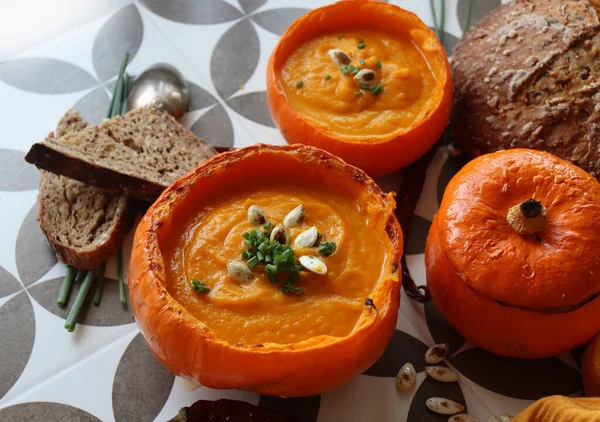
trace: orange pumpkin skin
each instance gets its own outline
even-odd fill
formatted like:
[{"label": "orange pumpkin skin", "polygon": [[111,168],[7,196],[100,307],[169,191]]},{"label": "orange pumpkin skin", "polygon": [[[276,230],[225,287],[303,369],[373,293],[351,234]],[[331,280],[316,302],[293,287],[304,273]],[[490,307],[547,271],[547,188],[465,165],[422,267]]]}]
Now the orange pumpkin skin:
[{"label": "orange pumpkin skin", "polygon": [[[267,67],[267,101],[273,120],[288,143],[301,143],[321,148],[362,169],[372,176],[387,174],[406,166],[423,156],[437,141],[445,129],[450,113],[452,98],[452,87],[448,59],[434,32],[429,29],[415,14],[390,4],[373,0],[346,0],[313,10],[294,21],[282,36],[272,53]],[[428,35],[427,42],[439,48],[431,67],[436,74],[437,86],[430,108],[408,130],[391,133],[388,137],[376,137],[350,140],[320,128],[292,109],[287,100],[278,80],[278,72],[295,48],[309,39],[326,31],[342,31],[347,28],[371,27],[397,34],[399,28],[418,28]]]},{"label": "orange pumpkin skin", "polygon": [[[507,208],[528,198],[532,180],[536,177],[551,177],[539,168],[549,162],[569,169],[563,187],[577,179],[585,186],[589,186],[588,197],[592,201],[600,199],[600,188],[587,173],[547,153],[517,149],[485,155],[470,162],[457,174],[447,187],[441,207],[432,224],[427,241],[425,253],[427,284],[436,307],[449,323],[469,341],[493,353],[513,357],[532,359],[558,355],[586,342],[600,330],[600,299],[598,295],[600,282],[592,276],[598,264],[598,251],[589,250],[585,240],[581,243],[582,254],[578,261],[569,253],[578,248],[569,242],[568,233],[561,233],[560,222],[583,218],[589,225],[589,233],[579,233],[580,226],[574,228],[576,236],[585,235],[592,243],[597,241],[596,229],[599,225],[600,214],[593,204],[577,207],[579,215],[568,217],[560,207],[576,199],[572,194],[556,195],[554,204],[548,205],[548,228],[539,234],[540,242],[532,235],[522,236],[512,232],[505,218]],[[540,255],[532,267],[542,275],[521,291],[523,279],[511,275],[522,256],[533,256],[542,247],[547,248],[547,256]],[[459,204],[461,198],[476,202],[482,200],[494,205],[488,215],[483,208],[470,209]],[[496,191],[495,183],[503,180],[507,168],[509,187],[504,198],[501,193],[495,199],[488,193]],[[556,310],[556,305],[566,298],[575,302],[568,305],[573,309]],[[447,246],[448,238],[453,236],[457,242],[464,242],[464,247]],[[568,277],[562,277],[565,266],[573,275],[571,291]],[[480,238],[490,243],[478,244],[477,231],[489,233]],[[539,189],[537,199],[544,203],[550,201]],[[513,184],[511,165],[520,168],[513,176],[518,185]],[[563,254],[553,247],[563,243],[566,249]],[[505,241],[501,253],[492,246]],[[472,237],[464,237],[466,226],[474,233]],[[544,305],[550,308],[544,312]]]},{"label": "orange pumpkin skin", "polygon": [[582,361],[582,370],[584,389],[586,395],[592,397],[600,397],[600,333],[590,343],[587,348]]},{"label": "orange pumpkin skin", "polygon": [[[361,171],[318,149],[304,146],[290,146],[278,147],[259,144],[216,156],[170,186],[149,209],[136,230],[129,271],[129,295],[133,315],[156,358],[167,368],[178,375],[208,387],[220,389],[243,389],[265,394],[288,397],[313,395],[334,389],[370,366],[381,356],[395,329],[400,299],[400,278],[399,263],[403,243],[401,230],[393,212],[395,205],[392,194],[384,194],[376,184]],[[219,181],[228,174],[234,174],[242,180],[258,163],[275,173],[292,169],[313,169],[305,177],[320,177],[332,186],[336,184],[345,189],[354,189],[358,200],[362,198],[382,215],[377,223],[390,239],[390,246],[386,260],[386,270],[370,296],[378,310],[366,305],[353,333],[345,337],[319,336],[295,344],[279,344],[269,343],[250,346],[228,343],[217,338],[210,328],[194,317],[168,294],[166,289],[165,266],[160,249],[161,239],[166,239],[178,222],[178,210],[198,206],[204,196],[218,188]]]}]

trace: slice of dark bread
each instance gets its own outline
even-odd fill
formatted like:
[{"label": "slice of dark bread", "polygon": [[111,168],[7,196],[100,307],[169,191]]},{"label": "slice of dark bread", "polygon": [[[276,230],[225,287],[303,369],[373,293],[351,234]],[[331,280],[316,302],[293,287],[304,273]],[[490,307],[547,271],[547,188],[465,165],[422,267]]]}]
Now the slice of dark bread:
[{"label": "slice of dark bread", "polygon": [[[108,191],[62,176],[42,170],[40,179],[39,200],[40,207],[39,218],[41,228],[60,261],[80,269],[94,269],[113,255],[118,249],[133,223],[135,204],[124,195]],[[56,136],[63,136],[83,130],[88,125],[75,110],[69,110],[61,119],[56,130]],[[56,137],[51,133],[45,142],[50,142]]]},{"label": "slice of dark bread", "polygon": [[40,168],[105,189],[126,194],[147,201],[154,201],[165,188],[216,153],[214,149],[182,126],[171,116],[164,112],[140,108],[131,111],[123,116],[117,116],[97,126],[89,126],[79,132],[69,134],[43,142],[34,144],[26,156],[26,160]]}]

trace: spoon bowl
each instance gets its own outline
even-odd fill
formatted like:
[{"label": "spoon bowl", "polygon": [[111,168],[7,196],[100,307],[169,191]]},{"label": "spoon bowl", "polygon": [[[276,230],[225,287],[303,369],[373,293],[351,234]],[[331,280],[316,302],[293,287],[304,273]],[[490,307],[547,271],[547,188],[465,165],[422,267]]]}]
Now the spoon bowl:
[{"label": "spoon bowl", "polygon": [[181,117],[187,110],[189,102],[189,90],[188,85],[185,79],[178,70],[169,64],[160,63],[150,67],[140,74],[135,80],[130,90],[128,97],[128,109],[132,109],[140,107],[147,107],[154,108],[165,111],[177,118]]}]

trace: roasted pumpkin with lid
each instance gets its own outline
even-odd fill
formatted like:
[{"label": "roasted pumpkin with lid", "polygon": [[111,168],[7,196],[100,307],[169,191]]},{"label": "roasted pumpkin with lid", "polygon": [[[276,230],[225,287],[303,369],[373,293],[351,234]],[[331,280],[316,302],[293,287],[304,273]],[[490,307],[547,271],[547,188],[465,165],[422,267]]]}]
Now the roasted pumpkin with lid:
[{"label": "roasted pumpkin with lid", "polygon": [[297,19],[285,32],[271,55],[267,71],[267,100],[273,118],[288,143],[302,143],[323,148],[372,175],[389,173],[411,163],[421,157],[437,140],[445,128],[450,112],[452,91],[448,60],[443,48],[432,31],[413,13],[383,2],[367,0],[347,0],[313,10]]},{"label": "roasted pumpkin with lid", "polygon": [[395,328],[399,304],[400,275],[399,264],[403,241],[399,225],[394,215],[395,202],[392,194],[386,194],[362,171],[321,150],[306,146],[278,146],[256,145],[219,155],[201,165],[166,190],[147,212],[136,231],[129,273],[131,308],[142,332],[159,361],[176,374],[212,388],[235,388],[282,396],[304,396],[331,390],[367,368],[382,354]]},{"label": "roasted pumpkin with lid", "polygon": [[470,162],[457,173],[447,186],[439,211],[432,224],[426,246],[427,283],[434,303],[444,317],[469,341],[494,353],[523,358],[538,358],[560,354],[587,341],[600,332],[600,184],[585,171],[548,153],[521,148],[484,155]]}]

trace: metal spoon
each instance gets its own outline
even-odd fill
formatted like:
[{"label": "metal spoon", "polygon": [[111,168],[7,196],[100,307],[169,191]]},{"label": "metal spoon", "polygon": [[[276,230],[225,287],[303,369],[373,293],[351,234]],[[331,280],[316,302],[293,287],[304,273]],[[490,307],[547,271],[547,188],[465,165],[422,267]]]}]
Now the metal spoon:
[{"label": "metal spoon", "polygon": [[189,90],[188,85],[185,79],[178,70],[169,64],[159,63],[148,68],[137,77],[130,90],[128,97],[128,109],[132,109],[140,107],[150,107],[165,111],[177,118],[181,117],[187,110],[189,101]]}]

